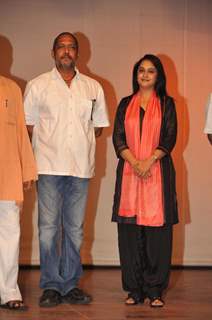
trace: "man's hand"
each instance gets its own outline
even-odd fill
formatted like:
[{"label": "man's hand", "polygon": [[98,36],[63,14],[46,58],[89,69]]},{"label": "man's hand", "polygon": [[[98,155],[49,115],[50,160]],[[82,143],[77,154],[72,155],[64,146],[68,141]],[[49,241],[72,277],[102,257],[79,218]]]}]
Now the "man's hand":
[{"label": "man's hand", "polygon": [[210,143],[212,146],[212,134],[208,134],[207,136]]},{"label": "man's hand", "polygon": [[32,186],[33,185],[33,181],[31,180],[32,181],[27,181],[23,183],[23,187],[24,191],[25,191],[29,190]]},{"label": "man's hand", "polygon": [[32,140],[33,130],[34,126],[32,125],[27,125],[27,129],[30,140],[31,142]]},{"label": "man's hand", "polygon": [[23,205],[23,201],[16,201],[16,204],[20,211],[22,210]]},{"label": "man's hand", "polygon": [[103,129],[102,127],[95,127],[95,137],[99,137],[102,133]]}]

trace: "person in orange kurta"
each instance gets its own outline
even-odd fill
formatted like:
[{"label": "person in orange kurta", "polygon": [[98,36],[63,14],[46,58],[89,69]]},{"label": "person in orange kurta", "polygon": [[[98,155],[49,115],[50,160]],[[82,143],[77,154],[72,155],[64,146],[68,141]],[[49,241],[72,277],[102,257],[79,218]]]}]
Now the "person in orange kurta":
[{"label": "person in orange kurta", "polygon": [[20,229],[19,216],[20,210],[23,200],[23,189],[28,189],[37,178],[36,167],[31,146],[25,124],[22,100],[22,96],[20,88],[11,80],[4,77],[0,76],[0,291],[1,307],[14,310],[27,309],[22,300],[20,291],[17,283],[19,247]]}]

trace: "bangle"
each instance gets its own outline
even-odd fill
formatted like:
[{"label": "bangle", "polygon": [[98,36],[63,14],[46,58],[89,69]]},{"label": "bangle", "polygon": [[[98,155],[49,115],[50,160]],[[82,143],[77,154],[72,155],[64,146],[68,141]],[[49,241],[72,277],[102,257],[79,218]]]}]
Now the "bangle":
[{"label": "bangle", "polygon": [[154,154],[153,153],[152,157],[154,161],[157,161],[158,159],[158,157]]}]

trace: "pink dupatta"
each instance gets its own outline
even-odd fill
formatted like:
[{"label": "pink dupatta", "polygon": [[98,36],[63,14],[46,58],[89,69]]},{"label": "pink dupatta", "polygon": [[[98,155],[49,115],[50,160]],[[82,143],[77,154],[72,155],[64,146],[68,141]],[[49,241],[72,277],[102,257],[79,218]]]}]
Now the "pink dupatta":
[{"label": "pink dupatta", "polygon": [[[123,172],[119,212],[119,216],[128,217],[136,217],[136,222],[138,225],[151,226],[162,226],[164,223],[163,204],[162,193],[162,183],[160,161],[156,161],[151,168],[151,177],[144,179],[137,176],[129,163],[125,161]],[[151,156],[158,145],[159,141],[162,117],[161,112],[161,107],[159,99],[154,92],[147,106],[142,125],[142,135],[140,139],[140,115],[139,94],[134,95],[127,109],[125,119],[125,128],[127,144],[130,150],[138,160],[143,160]]]}]

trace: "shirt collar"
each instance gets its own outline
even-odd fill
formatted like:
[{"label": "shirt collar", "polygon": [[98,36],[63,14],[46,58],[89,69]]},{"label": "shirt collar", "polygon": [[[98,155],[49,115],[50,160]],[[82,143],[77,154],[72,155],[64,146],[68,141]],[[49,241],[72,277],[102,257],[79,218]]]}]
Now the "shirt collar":
[{"label": "shirt collar", "polygon": [[[58,79],[62,79],[61,74],[59,72],[56,67],[54,67],[51,72],[52,73],[52,77],[54,80]],[[75,67],[75,70],[76,74],[74,78],[75,79],[80,79],[80,74],[79,70]]]}]

